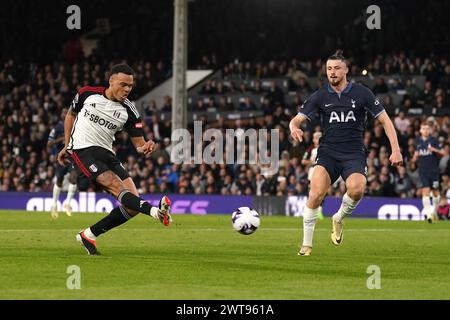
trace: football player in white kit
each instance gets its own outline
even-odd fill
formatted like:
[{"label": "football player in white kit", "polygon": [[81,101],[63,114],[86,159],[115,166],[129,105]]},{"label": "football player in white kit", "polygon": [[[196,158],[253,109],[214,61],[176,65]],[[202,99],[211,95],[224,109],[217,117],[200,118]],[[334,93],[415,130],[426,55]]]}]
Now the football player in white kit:
[{"label": "football player in white kit", "polygon": [[121,205],[113,209],[111,213],[93,225],[81,231],[76,237],[89,254],[94,255],[99,254],[96,245],[96,237],[124,223],[139,213],[143,213],[161,221],[167,227],[171,221],[170,208],[171,204],[167,196],[163,196],[157,208],[152,206],[146,201],[139,197],[135,184],[113,152],[113,143],[116,132],[126,129],[138,153],[148,156],[154,151],[155,144],[152,140],[146,141],[143,135],[142,121],[136,108],[128,98],[133,86],[134,78],[134,70],[126,64],[120,64],[112,67],[109,79],[109,87],[83,87],[77,93],[66,116],[64,125],[65,131],[65,145],[58,155],[58,162],[62,165],[71,157],[78,172],[91,180],[118,199]]}]

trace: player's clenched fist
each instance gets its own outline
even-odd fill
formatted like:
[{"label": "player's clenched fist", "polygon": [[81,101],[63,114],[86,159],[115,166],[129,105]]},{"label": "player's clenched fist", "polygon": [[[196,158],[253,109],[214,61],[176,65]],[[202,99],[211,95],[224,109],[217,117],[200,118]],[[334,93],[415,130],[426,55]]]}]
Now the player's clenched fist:
[{"label": "player's clenched fist", "polygon": [[297,128],[292,128],[291,131],[291,135],[294,140],[298,142],[302,142],[303,138],[303,131],[301,129]]},{"label": "player's clenched fist", "polygon": [[67,152],[67,148],[65,146],[58,154],[57,159],[58,163],[62,166],[64,166],[70,163],[69,156]]},{"label": "player's clenched fist", "polygon": [[398,150],[394,150],[391,155],[389,159],[391,163],[392,166],[402,166],[403,164],[403,158],[401,152]]},{"label": "player's clenched fist", "polygon": [[136,150],[140,153],[144,154],[146,156],[151,154],[155,149],[155,144],[153,141],[149,140],[150,141],[144,142],[146,143],[141,146],[136,148]]}]

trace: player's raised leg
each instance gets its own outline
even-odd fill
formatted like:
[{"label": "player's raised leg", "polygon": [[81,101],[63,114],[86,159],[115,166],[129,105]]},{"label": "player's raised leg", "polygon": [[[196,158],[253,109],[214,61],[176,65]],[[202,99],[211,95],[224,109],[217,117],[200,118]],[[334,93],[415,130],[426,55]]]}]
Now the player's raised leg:
[{"label": "player's raised leg", "polygon": [[140,198],[132,179],[128,178],[123,181],[112,171],[105,171],[96,178],[96,182],[118,199],[121,203],[121,206],[115,208],[105,217],[93,225],[80,232],[77,236],[77,240],[85,247],[89,254],[94,255],[99,254],[96,245],[96,238],[100,235],[126,222],[139,213],[144,213],[160,220],[167,226],[171,222],[170,211],[170,201],[165,195],[160,202],[160,209],[153,207],[146,201]]},{"label": "player's raised leg", "polygon": [[324,167],[320,165],[316,165],[311,181],[311,186],[303,215],[303,242],[298,255],[305,256],[311,255],[313,240],[314,230],[319,214],[319,208],[326,194],[331,183],[330,176]]},{"label": "player's raised leg", "polygon": [[[159,204],[158,208],[152,206],[150,210],[150,216],[167,226],[172,222],[172,218],[170,214],[170,209],[171,203],[167,196],[163,196]],[[122,181],[125,187],[125,189],[121,192],[131,191],[133,195],[139,197],[139,194],[133,181],[130,177]],[[139,212],[129,208],[125,209],[133,216],[137,215]],[[143,213],[146,214],[148,213]]]},{"label": "player's raised leg", "polygon": [[346,184],[347,192],[343,195],[342,203],[337,213],[333,215],[332,220],[332,229],[331,240],[333,244],[338,245],[342,244],[343,238],[343,231],[344,223],[343,221],[346,216],[350,215],[359,203],[363,196],[366,185],[366,178],[363,174],[357,173],[353,173],[346,179]]}]

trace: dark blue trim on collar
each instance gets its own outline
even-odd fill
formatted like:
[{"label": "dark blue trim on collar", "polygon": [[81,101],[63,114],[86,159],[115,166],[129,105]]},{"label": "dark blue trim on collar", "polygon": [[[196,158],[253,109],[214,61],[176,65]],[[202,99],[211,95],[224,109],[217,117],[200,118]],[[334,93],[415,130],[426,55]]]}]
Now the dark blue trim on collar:
[{"label": "dark blue trim on collar", "polygon": [[[347,93],[351,90],[352,86],[352,82],[349,81],[346,87],[341,93]],[[334,91],[331,87],[329,83],[327,85],[327,89],[329,93],[333,93],[337,94],[338,93]]]}]

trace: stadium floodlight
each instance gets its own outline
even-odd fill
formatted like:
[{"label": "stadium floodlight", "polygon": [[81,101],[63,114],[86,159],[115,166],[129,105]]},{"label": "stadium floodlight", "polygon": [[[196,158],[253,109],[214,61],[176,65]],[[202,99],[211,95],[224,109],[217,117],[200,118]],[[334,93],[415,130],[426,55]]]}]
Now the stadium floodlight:
[{"label": "stadium floodlight", "polygon": [[173,61],[173,86],[172,93],[173,97],[172,112],[172,130],[187,128],[187,96],[186,81],[187,59],[187,46],[188,30],[187,26],[188,12],[188,0],[174,0],[174,38]]}]

